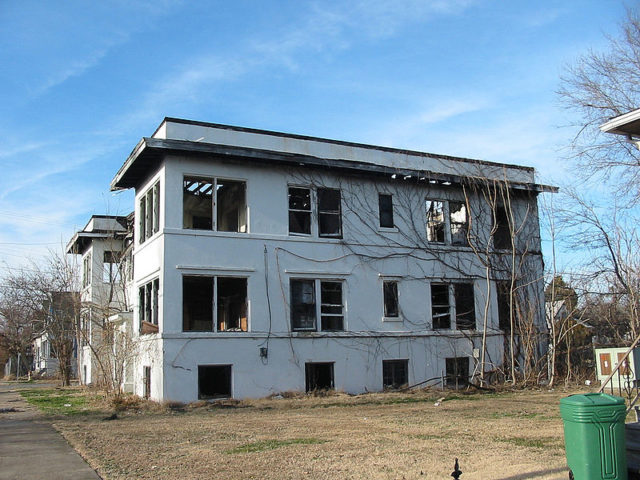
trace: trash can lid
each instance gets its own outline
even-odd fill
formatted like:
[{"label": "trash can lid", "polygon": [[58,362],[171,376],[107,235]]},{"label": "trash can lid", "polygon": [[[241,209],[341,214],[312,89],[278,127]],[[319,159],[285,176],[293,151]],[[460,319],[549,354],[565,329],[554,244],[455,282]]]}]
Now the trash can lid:
[{"label": "trash can lid", "polygon": [[607,405],[611,406],[618,405],[625,405],[625,401],[623,398],[604,393],[588,393],[584,394],[579,394],[571,395],[560,400],[560,405],[567,405],[587,407],[594,406],[594,407]]}]

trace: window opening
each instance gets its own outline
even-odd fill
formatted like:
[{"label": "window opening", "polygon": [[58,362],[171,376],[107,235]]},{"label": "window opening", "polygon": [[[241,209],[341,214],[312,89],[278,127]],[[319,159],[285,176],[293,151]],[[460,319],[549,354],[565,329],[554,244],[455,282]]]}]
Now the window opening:
[{"label": "window opening", "polygon": [[232,365],[226,365],[206,366],[198,365],[198,399],[231,398],[231,385]]},{"label": "window opening", "polygon": [[217,327],[218,331],[247,331],[247,278],[217,277]]},{"label": "window opening", "polygon": [[[192,177],[185,176],[183,182],[183,228],[187,229],[208,230],[214,230],[228,232],[247,232],[246,182],[242,181]],[[216,220],[214,225],[214,215]]]},{"label": "window opening", "polygon": [[449,202],[450,217],[451,241],[451,245],[468,245],[468,240],[467,236],[468,230],[468,222],[467,207],[464,202]]},{"label": "window opening", "polygon": [[228,232],[241,232],[243,233],[247,231],[246,216],[246,183],[241,181],[225,180],[217,179],[216,184],[217,216],[217,230]]},{"label": "window opening", "polygon": [[455,306],[456,314],[456,328],[459,330],[470,330],[476,328],[474,292],[474,286],[470,283],[455,283],[454,286]]},{"label": "window opening", "polygon": [[83,288],[88,287],[91,283],[91,266],[92,256],[90,251],[83,259],[83,269],[82,284]]},{"label": "window opening", "polygon": [[321,296],[321,329],[324,331],[338,331],[343,330],[343,307],[342,286],[342,282],[328,282],[324,281],[320,282]]},{"label": "window opening", "polygon": [[184,177],[183,186],[183,228],[188,229],[192,229],[209,230],[213,229],[213,179],[207,178]]},{"label": "window opening", "polygon": [[426,199],[427,231],[427,241],[435,243],[445,243],[445,225],[444,206],[444,202],[440,201],[430,200]]},{"label": "window opening", "polygon": [[450,298],[449,291],[449,285],[445,284],[433,284],[432,282],[431,287],[432,321],[432,329],[450,329],[451,327]]},{"label": "window opening", "polygon": [[311,216],[312,212],[311,207],[311,193],[310,189],[306,188],[289,187],[288,193],[289,211],[289,233],[302,234],[311,234]]},{"label": "window opening", "polygon": [[158,180],[152,187],[148,189],[146,193],[140,197],[139,204],[139,242],[142,243],[159,231],[160,199],[160,185]]},{"label": "window opening", "polygon": [[341,223],[341,197],[340,190],[325,188],[320,188],[317,190],[318,198],[318,215],[319,237],[331,237],[342,238]]},{"label": "window opening", "polygon": [[383,360],[383,389],[397,389],[406,386],[408,383],[408,360]]},{"label": "window opening", "polygon": [[141,334],[155,333],[158,332],[158,302],[159,280],[158,278],[139,287],[139,308],[140,330]]},{"label": "window opening", "polygon": [[305,364],[305,382],[306,392],[311,392],[319,390],[330,390],[334,388],[334,363],[314,363],[310,362]]},{"label": "window opening", "polygon": [[292,330],[316,330],[316,313],[315,290],[315,280],[305,280],[293,279],[290,281],[291,303],[291,312]]},{"label": "window opening", "polygon": [[495,249],[511,249],[512,245],[512,238],[510,224],[505,206],[497,206],[495,210],[494,221],[494,235],[493,240]]},{"label": "window opening", "polygon": [[511,332],[510,303],[510,282],[506,281],[498,281],[496,284],[497,294],[498,312],[499,328],[505,332]]},{"label": "window opening", "polygon": [[383,284],[384,310],[384,317],[393,318],[399,316],[398,297],[398,281],[384,281]]},{"label": "window opening", "polygon": [[183,276],[183,331],[213,331],[213,286],[214,282],[213,277],[201,276]]},{"label": "window opening", "polygon": [[150,398],[151,390],[151,367],[149,366],[144,366],[143,369],[143,396],[146,400]]},{"label": "window opening", "polygon": [[453,358],[446,358],[446,385],[452,387],[458,388],[467,386],[469,382],[469,357],[455,357]]},{"label": "window opening", "polygon": [[103,258],[103,283],[113,283],[120,282],[121,278],[120,274],[119,261],[120,254],[118,252],[106,251],[105,250]]},{"label": "window opening", "polygon": [[385,228],[394,228],[393,207],[392,195],[388,194],[379,194],[379,223],[380,227]]}]

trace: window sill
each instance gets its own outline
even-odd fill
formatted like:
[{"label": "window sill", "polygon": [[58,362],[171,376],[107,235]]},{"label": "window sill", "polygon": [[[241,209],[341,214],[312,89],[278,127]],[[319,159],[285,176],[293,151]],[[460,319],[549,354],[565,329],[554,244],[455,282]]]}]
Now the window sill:
[{"label": "window sill", "polygon": [[382,321],[386,323],[402,323],[403,321],[403,319],[402,318],[398,316],[399,317],[382,317]]},{"label": "window sill", "polygon": [[395,233],[399,232],[399,231],[398,227],[382,227],[378,226],[377,230],[380,232],[385,233]]}]

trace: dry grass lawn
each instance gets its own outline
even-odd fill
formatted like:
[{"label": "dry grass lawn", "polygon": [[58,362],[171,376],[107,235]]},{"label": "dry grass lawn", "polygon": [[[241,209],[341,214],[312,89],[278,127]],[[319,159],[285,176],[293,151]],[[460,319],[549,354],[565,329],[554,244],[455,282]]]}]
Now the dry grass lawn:
[{"label": "dry grass lawn", "polygon": [[573,392],[556,390],[464,395],[449,392],[445,401],[436,402],[443,392],[388,393],[351,396],[338,394],[325,397],[283,398],[241,402],[227,402],[225,406],[204,405],[179,409],[141,407],[118,413],[118,419],[108,421],[97,415],[57,417],[54,425],[105,479],[305,479],[450,479],[455,457],[459,457],[463,480],[567,479],[568,475],[564,454],[562,424],[559,412],[559,399]]}]

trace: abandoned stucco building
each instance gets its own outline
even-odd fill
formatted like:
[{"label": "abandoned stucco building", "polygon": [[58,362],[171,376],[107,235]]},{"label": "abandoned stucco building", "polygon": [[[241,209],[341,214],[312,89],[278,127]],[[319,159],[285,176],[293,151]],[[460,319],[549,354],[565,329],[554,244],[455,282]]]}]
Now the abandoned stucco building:
[{"label": "abandoned stucco building", "polygon": [[165,118],[154,134],[138,143],[111,183],[112,190],[135,188],[135,219],[131,292],[136,353],[126,382],[134,392],[157,400],[192,401],[200,398],[265,396],[277,392],[331,387],[356,394],[405,384],[438,383],[451,376],[470,377],[502,367],[506,332],[513,324],[504,285],[511,279],[512,252],[518,252],[517,297],[525,300],[526,316],[536,332],[544,332],[544,299],[536,196],[546,187],[535,184],[533,168],[515,166],[295,135],[169,118]]}]

